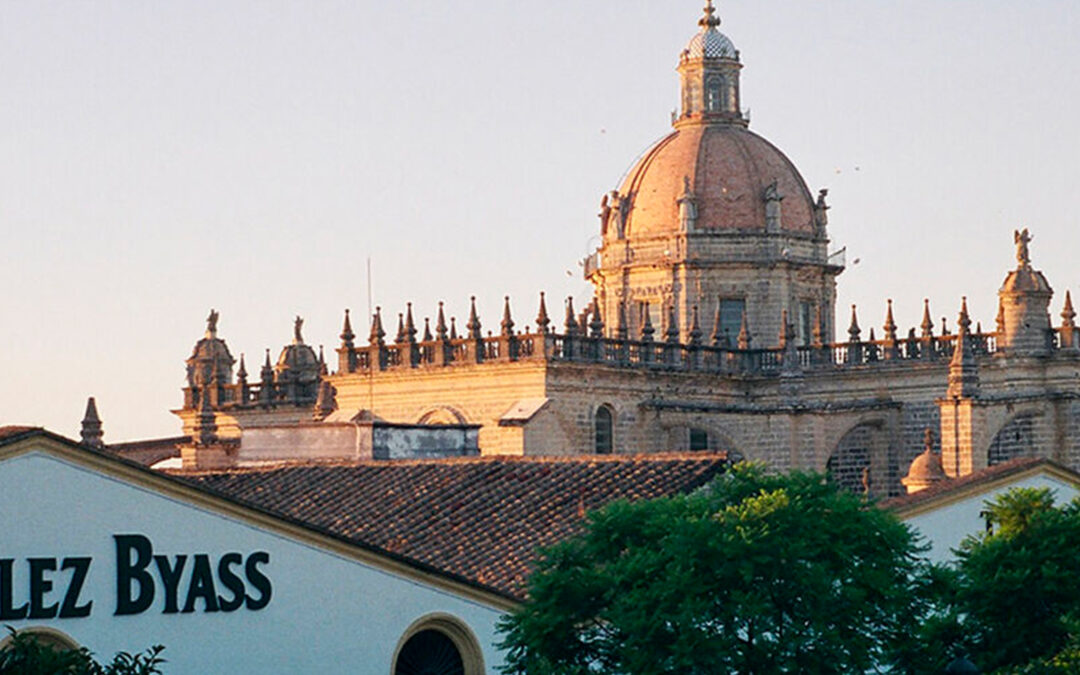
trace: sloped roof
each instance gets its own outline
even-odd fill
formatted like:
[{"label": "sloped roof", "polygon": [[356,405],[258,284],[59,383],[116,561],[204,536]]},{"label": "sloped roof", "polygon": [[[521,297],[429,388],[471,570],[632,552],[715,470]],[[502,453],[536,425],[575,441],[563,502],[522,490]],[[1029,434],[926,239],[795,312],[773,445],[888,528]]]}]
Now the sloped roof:
[{"label": "sloped roof", "polygon": [[964,497],[991,489],[1000,483],[1014,477],[1044,469],[1080,487],[1080,474],[1049,459],[1032,457],[1019,457],[955,479],[944,480],[918,492],[881,501],[878,506],[895,511],[901,518],[934,509],[939,505],[944,505]]},{"label": "sloped roof", "polygon": [[726,455],[696,453],[600,457],[538,458],[495,457],[328,465],[284,465],[270,468],[182,475],[185,480],[212,491],[350,539],[387,550],[520,599],[538,547],[549,545],[579,531],[586,512],[621,498],[635,500],[688,492],[707,483],[727,468]]},{"label": "sloped roof", "polygon": [[0,442],[13,441],[16,437],[20,437],[29,433],[39,431],[40,427],[23,426],[8,425],[4,426],[0,426]]}]

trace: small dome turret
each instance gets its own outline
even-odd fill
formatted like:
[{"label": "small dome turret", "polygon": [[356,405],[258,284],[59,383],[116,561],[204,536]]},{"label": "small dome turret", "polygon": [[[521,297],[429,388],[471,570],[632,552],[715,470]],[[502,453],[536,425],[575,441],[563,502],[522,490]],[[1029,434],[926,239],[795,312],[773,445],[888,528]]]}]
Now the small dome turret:
[{"label": "small dome turret", "polygon": [[683,59],[707,59],[722,58],[738,61],[739,54],[731,40],[717,29],[721,21],[715,14],[715,9],[712,0],[708,0],[704,9],[705,15],[697,22],[701,29],[690,41],[683,53]]},{"label": "small dome turret", "polygon": [[926,489],[940,482],[949,479],[943,468],[940,454],[935,453],[933,449],[933,431],[927,427],[924,438],[924,452],[917,456],[911,463],[907,476],[901,479],[901,483],[906,487],[909,494]]},{"label": "small dome turret", "polygon": [[297,315],[294,324],[294,341],[282,349],[274,369],[276,382],[285,392],[288,399],[295,402],[314,401],[318,392],[318,383],[320,379],[321,364],[318,355],[312,347],[304,343],[302,336],[303,319]]},{"label": "small dome turret", "polygon": [[232,383],[232,368],[235,362],[224,340],[217,337],[218,312],[212,309],[206,321],[207,325],[204,337],[197,342],[190,357],[186,360],[187,370],[187,379],[189,387],[199,389],[214,383],[221,385]]}]

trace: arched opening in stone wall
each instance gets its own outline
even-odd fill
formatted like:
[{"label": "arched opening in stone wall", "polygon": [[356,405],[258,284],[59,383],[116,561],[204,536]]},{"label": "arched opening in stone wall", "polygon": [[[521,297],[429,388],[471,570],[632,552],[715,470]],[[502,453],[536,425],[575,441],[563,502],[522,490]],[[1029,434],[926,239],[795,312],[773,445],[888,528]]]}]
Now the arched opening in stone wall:
[{"label": "arched opening in stone wall", "polygon": [[435,614],[415,622],[402,637],[395,651],[393,671],[394,675],[481,675],[484,671],[483,657],[475,637],[469,628],[455,618],[445,614]]},{"label": "arched opening in stone wall", "polygon": [[455,408],[448,406],[439,406],[428,410],[418,418],[418,424],[439,425],[460,425],[468,423],[463,414]]},{"label": "arched opening in stone wall", "polygon": [[888,459],[888,441],[881,423],[864,423],[856,426],[850,430],[842,437],[826,463],[826,472],[830,480],[843,489],[859,494],[868,494],[876,496],[891,496],[901,493],[896,468]]},{"label": "arched opening in stone wall", "polygon": [[988,467],[1020,457],[1029,457],[1038,455],[1035,440],[1035,416],[1031,414],[1023,414],[1014,418],[997,433],[989,446],[987,459]]},{"label": "arched opening in stone wall", "polygon": [[611,407],[607,405],[600,405],[595,412],[594,427],[594,449],[597,454],[609,454],[613,452],[614,446],[614,416]]}]

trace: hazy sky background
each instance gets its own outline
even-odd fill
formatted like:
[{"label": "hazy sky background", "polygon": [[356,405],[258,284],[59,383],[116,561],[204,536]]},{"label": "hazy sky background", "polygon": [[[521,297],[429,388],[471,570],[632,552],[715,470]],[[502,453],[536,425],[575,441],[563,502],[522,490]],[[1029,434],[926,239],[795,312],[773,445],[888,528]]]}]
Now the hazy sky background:
[{"label": "hazy sky background", "polygon": [[[700,0],[459,0],[447,2],[321,1],[56,2],[3,0],[0,14],[0,423],[31,423],[76,437],[86,397],[96,395],[108,442],[177,433],[185,364],[211,306],[221,312],[220,334],[256,373],[266,347],[276,354],[291,339],[293,315],[304,315],[306,342],[334,349],[346,306],[365,338],[369,289],[391,323],[410,299],[419,317],[432,314],[439,299],[462,321],[475,293],[485,328],[497,328],[503,295],[510,294],[519,328],[534,322],[538,291],[546,290],[555,307],[570,293],[582,304],[590,294],[578,263],[597,242],[599,202],[641,151],[666,132],[677,98],[676,57],[697,28]],[[1051,312],[1056,326],[1065,289],[1079,290],[1080,193],[1080,4],[1074,0],[735,0],[720,3],[722,28],[743,54],[743,104],[752,110],[751,129],[771,140],[796,163],[812,190],[830,188],[832,249],[847,246],[849,268],[839,279],[842,326],[854,301],[864,329],[882,324],[886,298],[893,298],[902,333],[919,322],[924,296],[953,329],[961,295],[967,294],[975,319],[993,328],[998,286],[1014,262],[1013,228],[1031,227],[1033,261],[1056,289]],[[373,289],[365,282],[367,258],[373,265]]]}]

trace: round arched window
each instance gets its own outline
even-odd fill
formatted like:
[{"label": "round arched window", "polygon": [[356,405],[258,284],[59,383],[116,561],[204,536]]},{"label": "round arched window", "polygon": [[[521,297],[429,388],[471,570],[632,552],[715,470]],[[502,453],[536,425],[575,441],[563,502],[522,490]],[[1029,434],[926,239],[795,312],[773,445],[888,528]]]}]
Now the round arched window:
[{"label": "round arched window", "polygon": [[595,415],[595,427],[594,432],[595,452],[599,454],[608,454],[612,452],[614,447],[613,428],[613,417],[611,409],[607,405],[597,408]]},{"label": "round arched window", "polygon": [[465,667],[463,658],[454,641],[443,632],[433,629],[424,629],[411,636],[400,650],[394,671],[395,675],[465,675]]}]

